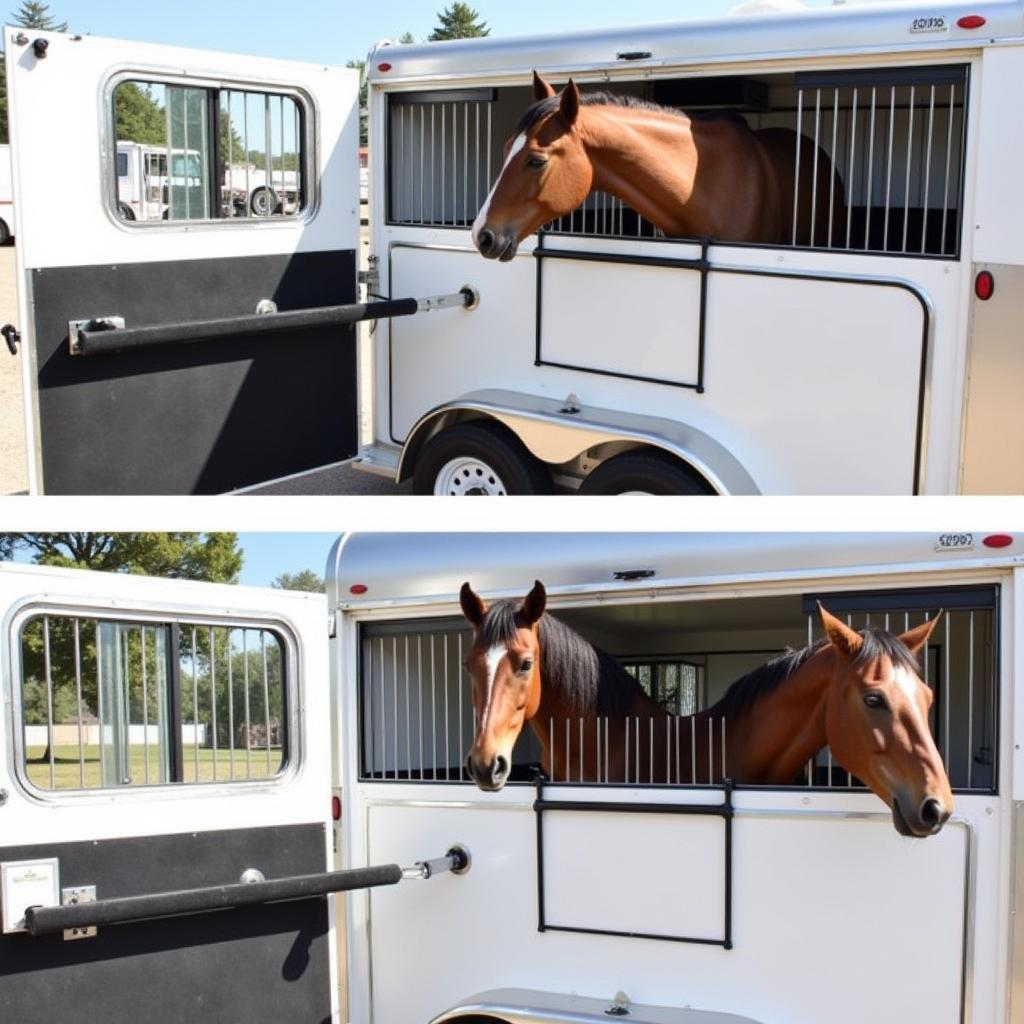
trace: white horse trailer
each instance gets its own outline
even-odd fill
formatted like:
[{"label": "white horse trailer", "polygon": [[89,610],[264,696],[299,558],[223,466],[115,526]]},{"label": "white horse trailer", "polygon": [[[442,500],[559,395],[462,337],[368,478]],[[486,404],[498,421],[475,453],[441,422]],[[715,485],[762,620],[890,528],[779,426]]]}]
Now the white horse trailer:
[{"label": "white horse trailer", "polygon": [[[328,605],[318,596],[12,565],[0,566],[4,724],[0,734],[0,1003],[11,1020],[36,1024],[83,1015],[116,1024],[139,1020],[349,1020],[358,1024],[601,1022],[616,1000],[647,1024],[1014,1023],[1024,1009],[1024,738],[1020,696],[1024,539],[1005,535],[403,535],[342,537],[330,555]],[[857,627],[869,623],[901,631],[946,608],[921,658],[921,674],[935,693],[931,724],[955,792],[955,814],[936,837],[912,841],[896,835],[889,810],[820,751],[792,786],[764,787],[645,783],[643,767],[626,785],[534,778],[539,747],[525,734],[514,751],[513,780],[499,793],[481,793],[462,772],[474,722],[463,658],[469,633],[456,596],[466,577],[487,600],[523,594],[536,576],[546,582],[551,611],[622,661],[656,700],[683,715],[711,705],[734,679],[781,649],[810,642],[817,600]],[[336,953],[346,938],[349,1017],[338,1016]],[[345,805],[332,854],[331,782]],[[334,918],[323,894],[351,888],[342,917]]]},{"label": "white horse trailer", "polygon": [[[86,37],[39,34],[49,73],[36,75],[36,41],[10,31],[8,68],[22,241],[19,260],[32,492],[224,492],[351,458],[427,492],[668,490],[725,493],[1019,493],[1024,487],[1024,456],[1004,439],[1024,428],[1018,393],[1024,374],[1015,328],[1021,314],[1024,210],[1015,170],[1024,162],[1024,126],[1011,112],[1024,82],[1024,4],[1019,0],[858,5],[575,35],[378,46],[369,55],[370,295],[471,294],[469,308],[434,317],[379,321],[358,368],[351,324],[334,331],[325,308],[355,302],[359,223],[357,79],[354,72]],[[502,167],[502,145],[530,101],[533,68],[560,84],[567,80],[697,112],[730,111],[754,127],[795,127],[826,151],[844,184],[847,210],[823,246],[737,244],[666,238],[617,200],[600,194],[523,245],[509,265],[483,261],[472,245],[469,228]],[[116,216],[112,110],[122,88],[149,97],[166,119],[170,144],[200,148],[210,202],[162,223],[126,224]],[[238,217],[215,197],[219,170],[256,149],[266,167],[296,168],[297,202],[268,217]],[[269,342],[243,319],[257,310],[286,312]],[[358,372],[371,377],[365,436],[360,431]],[[42,230],[57,194],[63,196],[61,236]],[[79,156],[74,177],[61,173],[69,144]],[[813,199],[825,183],[804,180],[797,192]]]}]

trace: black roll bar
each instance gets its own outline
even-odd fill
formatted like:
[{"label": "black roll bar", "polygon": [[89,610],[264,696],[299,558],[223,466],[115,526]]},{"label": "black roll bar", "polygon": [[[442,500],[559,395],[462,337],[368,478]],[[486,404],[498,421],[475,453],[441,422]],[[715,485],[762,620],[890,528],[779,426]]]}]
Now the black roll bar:
[{"label": "black roll bar", "polygon": [[417,862],[411,869],[391,864],[280,878],[136,896],[110,898],[52,907],[30,907],[25,910],[25,928],[31,935],[36,936],[74,929],[85,929],[165,917],[195,914],[262,904],[278,901],[315,898],[334,893],[392,885],[406,879],[428,879],[443,872],[464,873],[469,868],[469,855],[464,847],[455,845],[443,857]]},{"label": "black roll bar", "polygon": [[112,316],[68,322],[69,352],[76,356],[112,355],[140,349],[274,333],[290,330],[322,326],[345,326],[365,321],[399,317],[448,308],[475,309],[480,297],[473,288],[466,286],[455,293],[419,299],[407,298],[240,316],[137,327],[126,327],[122,318]]}]

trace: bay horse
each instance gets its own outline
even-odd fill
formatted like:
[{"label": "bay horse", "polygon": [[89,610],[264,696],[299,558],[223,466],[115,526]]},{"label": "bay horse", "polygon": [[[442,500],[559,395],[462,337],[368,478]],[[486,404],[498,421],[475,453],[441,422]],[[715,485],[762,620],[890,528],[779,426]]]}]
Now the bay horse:
[{"label": "bay horse", "polygon": [[[798,245],[828,245],[830,224],[845,222],[844,186],[825,152],[806,136],[800,136],[800,169],[797,177],[798,132],[778,127],[752,130],[737,113],[697,117],[641,100],[598,92],[582,94],[572,79],[560,94],[534,71],[534,104],[527,109],[505,146],[505,165],[472,226],[473,242],[484,257],[506,261],[514,257],[519,243],[539,227],[576,209],[593,189],[615,196],[670,237],[773,244],[793,242],[794,192],[800,195],[795,240]],[[814,190],[816,201],[813,211],[808,197]]]},{"label": "bay horse", "polygon": [[894,826],[902,835],[920,837],[937,833],[954,809],[950,783],[927,722],[933,692],[919,677],[915,654],[926,644],[940,614],[898,636],[876,628],[855,631],[818,604],[826,639],[801,649],[788,651],[738,680],[713,707],[686,718],[671,715],[652,700],[617,661],[545,611],[546,589],[539,580],[521,602],[499,601],[487,607],[467,581],[460,590],[460,605],[475,634],[465,662],[471,680],[476,732],[465,766],[470,777],[483,791],[500,791],[510,776],[513,746],[527,722],[540,742],[544,774],[557,781],[699,784],[720,782],[725,775],[740,785],[789,785],[826,744],[839,764],[871,789],[891,810]]}]

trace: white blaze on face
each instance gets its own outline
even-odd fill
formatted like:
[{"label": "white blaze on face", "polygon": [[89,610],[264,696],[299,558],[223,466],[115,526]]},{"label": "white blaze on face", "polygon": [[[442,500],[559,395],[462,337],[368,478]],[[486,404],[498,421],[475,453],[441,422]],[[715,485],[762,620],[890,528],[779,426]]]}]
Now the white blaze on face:
[{"label": "white blaze on face", "polygon": [[493,688],[497,670],[501,662],[508,655],[508,648],[501,644],[495,644],[486,652],[485,661],[487,672],[487,699],[480,723],[481,730],[485,725],[487,721],[493,694]]},{"label": "white blaze on face", "polygon": [[914,716],[927,732],[927,723],[923,719],[917,698],[918,686],[918,681],[915,675],[903,666],[893,668],[892,682],[902,690],[913,710]]},{"label": "white blaze on face", "polygon": [[516,139],[510,148],[508,155],[495,183],[487,197],[472,226],[472,237],[474,244],[478,245],[479,234],[487,223],[490,205],[497,187],[504,172],[514,158],[525,147],[527,139],[526,134],[522,133]]}]

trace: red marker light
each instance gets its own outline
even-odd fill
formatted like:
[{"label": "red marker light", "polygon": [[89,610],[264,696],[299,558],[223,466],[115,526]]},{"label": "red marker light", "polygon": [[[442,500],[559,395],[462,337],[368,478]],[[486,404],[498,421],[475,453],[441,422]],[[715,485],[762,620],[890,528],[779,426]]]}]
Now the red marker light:
[{"label": "red marker light", "polygon": [[993,534],[986,536],[983,540],[984,546],[997,549],[1008,547],[1013,543],[1014,539],[1012,535],[1004,534]]},{"label": "red marker light", "polygon": [[976,277],[974,286],[976,295],[979,300],[986,301],[990,299],[994,292],[994,277],[990,271],[984,270],[978,273]]},{"label": "red marker light", "polygon": [[368,588],[365,584],[352,584],[349,589],[350,594],[357,596],[363,595],[367,592]]},{"label": "red marker light", "polygon": [[341,798],[336,795],[332,797],[331,808],[332,818],[335,822],[341,820],[342,809]]},{"label": "red marker light", "polygon": [[387,62],[383,62],[378,65],[378,71],[382,73],[386,73],[392,70],[392,65]]},{"label": "red marker light", "polygon": [[963,29],[976,29],[982,27],[986,24],[986,18],[980,15],[967,15],[958,19],[957,26]]}]

